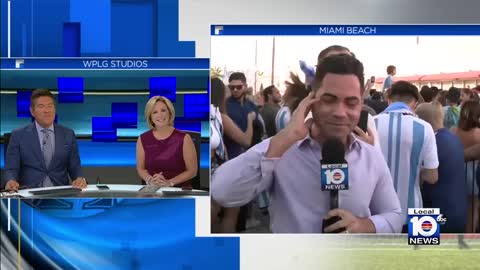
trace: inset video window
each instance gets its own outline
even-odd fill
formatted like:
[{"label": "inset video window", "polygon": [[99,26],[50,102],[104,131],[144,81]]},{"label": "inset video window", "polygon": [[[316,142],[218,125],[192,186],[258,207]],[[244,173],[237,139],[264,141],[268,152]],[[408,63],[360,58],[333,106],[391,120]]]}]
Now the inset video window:
[{"label": "inset video window", "polygon": [[479,233],[478,183],[480,177],[477,162],[479,137],[480,97],[480,25],[213,25],[211,29],[211,147],[212,233],[409,233],[409,244],[439,244],[440,233]]},{"label": "inset video window", "polygon": [[[209,132],[208,59],[148,58],[2,58],[1,83],[1,150],[2,190],[18,191],[20,196],[46,195],[51,196],[135,197],[144,194],[138,190],[145,184],[171,191],[188,192],[199,191],[208,194],[209,186]],[[43,188],[63,186],[69,194],[51,194]],[[85,189],[80,195],[67,187],[71,185]],[[162,192],[146,192],[154,196],[164,196]],[[43,172],[51,174],[48,180],[44,180]]]}]

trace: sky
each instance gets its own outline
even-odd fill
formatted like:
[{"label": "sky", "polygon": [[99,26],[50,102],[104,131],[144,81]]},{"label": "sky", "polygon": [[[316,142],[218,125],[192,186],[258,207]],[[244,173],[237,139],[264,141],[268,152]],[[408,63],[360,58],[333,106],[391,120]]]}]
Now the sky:
[{"label": "sky", "polygon": [[[349,48],[365,66],[365,77],[375,76],[379,78],[386,76],[386,66],[391,65],[397,66],[397,76],[419,75],[469,71],[480,71],[480,36],[337,36],[276,36],[275,41],[275,49],[274,82],[281,91],[290,71],[303,75],[299,67],[299,59],[314,67],[319,52],[328,46],[338,44]],[[249,86],[254,86],[255,78],[255,70],[259,71],[257,78],[257,90],[262,82],[266,88],[271,82],[273,36],[212,36],[211,43],[211,67],[217,67],[229,71],[242,71],[246,73]],[[257,57],[255,57],[255,47],[257,47]]]}]

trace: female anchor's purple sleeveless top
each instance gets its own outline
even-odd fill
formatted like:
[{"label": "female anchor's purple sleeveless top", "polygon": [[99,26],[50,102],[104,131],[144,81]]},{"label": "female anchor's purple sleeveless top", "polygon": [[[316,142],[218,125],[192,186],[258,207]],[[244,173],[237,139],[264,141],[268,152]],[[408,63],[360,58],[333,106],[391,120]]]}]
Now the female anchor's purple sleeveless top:
[{"label": "female anchor's purple sleeveless top", "polygon": [[[178,175],[186,170],[183,154],[183,144],[186,133],[179,131],[176,128],[168,138],[161,140],[156,139],[153,134],[153,130],[148,131],[140,135],[145,154],[145,167],[149,174],[152,175],[162,172],[166,179],[170,179]],[[185,187],[191,187],[191,181],[187,181],[176,186]]]}]

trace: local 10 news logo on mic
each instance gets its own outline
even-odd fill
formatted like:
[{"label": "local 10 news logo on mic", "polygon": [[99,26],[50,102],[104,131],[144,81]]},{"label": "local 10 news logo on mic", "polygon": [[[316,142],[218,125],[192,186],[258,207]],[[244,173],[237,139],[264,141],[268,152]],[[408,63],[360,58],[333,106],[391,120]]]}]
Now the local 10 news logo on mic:
[{"label": "local 10 news logo on mic", "polygon": [[446,224],[447,218],[440,214],[440,208],[408,208],[408,245],[440,245],[440,225]]},{"label": "local 10 news logo on mic", "polygon": [[346,190],[349,188],[348,179],[348,164],[321,164],[321,184],[322,190]]}]

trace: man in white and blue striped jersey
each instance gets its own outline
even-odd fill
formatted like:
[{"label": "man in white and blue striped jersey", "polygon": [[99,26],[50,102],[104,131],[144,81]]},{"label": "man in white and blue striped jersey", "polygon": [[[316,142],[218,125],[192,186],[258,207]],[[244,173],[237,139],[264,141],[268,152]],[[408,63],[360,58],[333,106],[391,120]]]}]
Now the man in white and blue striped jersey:
[{"label": "man in white and blue striped jersey", "polygon": [[386,110],[373,118],[375,122],[379,135],[380,144],[383,154],[391,173],[393,179],[393,183],[401,204],[405,233],[407,228],[407,214],[408,208],[422,208],[422,198],[420,190],[420,181],[424,181],[434,185],[438,179],[438,173],[437,169],[439,165],[435,137],[433,129],[431,125],[417,117],[414,113],[415,108],[419,100],[419,93],[416,86],[406,81],[400,81],[392,84],[389,100],[390,103]]}]

